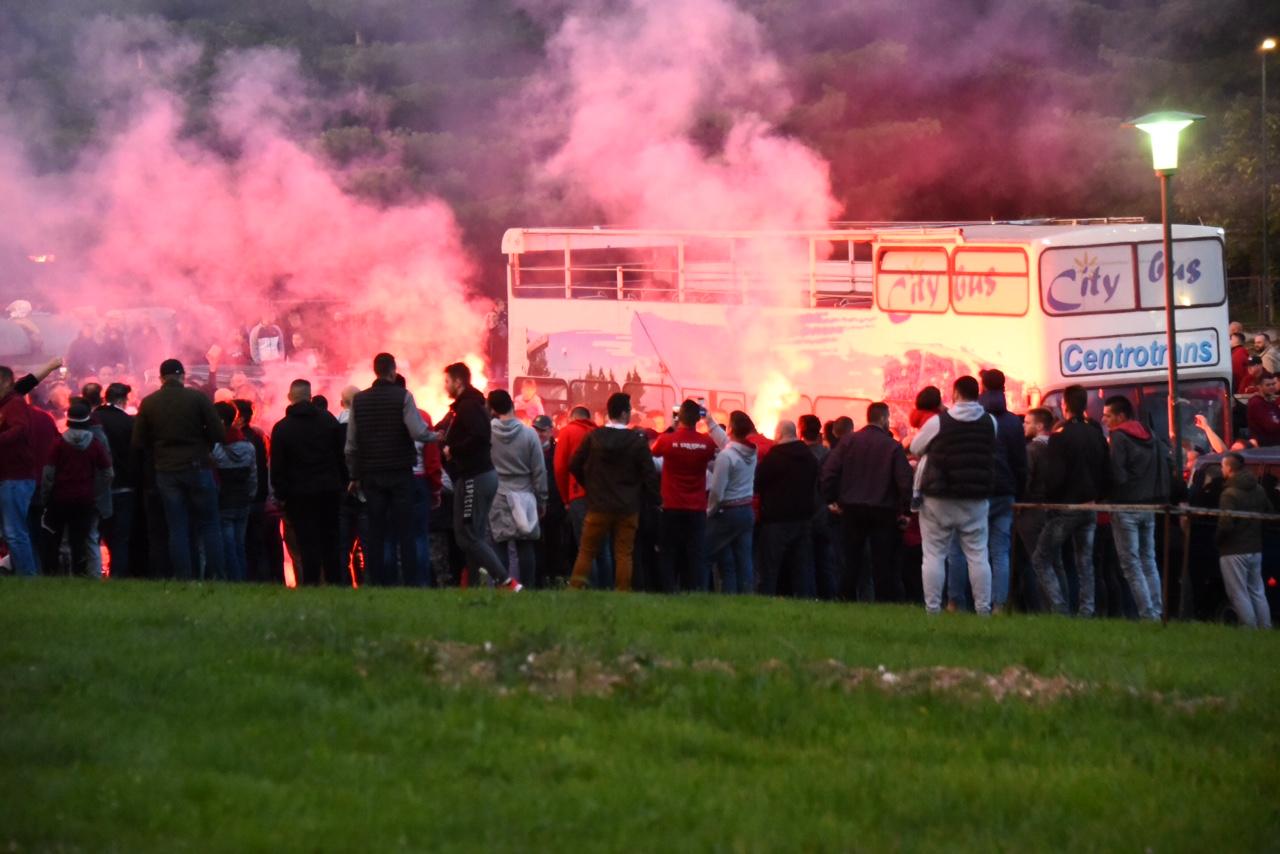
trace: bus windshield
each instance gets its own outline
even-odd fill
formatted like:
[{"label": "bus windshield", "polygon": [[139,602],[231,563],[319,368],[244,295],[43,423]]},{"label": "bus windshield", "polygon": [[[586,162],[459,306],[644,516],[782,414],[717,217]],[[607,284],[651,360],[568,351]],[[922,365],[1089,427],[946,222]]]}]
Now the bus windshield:
[{"label": "bus windshield", "polygon": [[[1230,397],[1225,380],[1210,379],[1183,382],[1179,383],[1179,404],[1181,435],[1184,443],[1202,453],[1212,452],[1212,448],[1204,431],[1195,425],[1195,416],[1202,415],[1218,436],[1229,442],[1230,434],[1227,430],[1227,416]],[[1168,437],[1167,384],[1146,384],[1114,385],[1088,388],[1089,395],[1088,416],[1101,424],[1105,400],[1114,396],[1125,396],[1133,404],[1136,418],[1156,435]],[[1062,391],[1055,391],[1046,395],[1041,405],[1053,412],[1056,417],[1062,417]]]}]

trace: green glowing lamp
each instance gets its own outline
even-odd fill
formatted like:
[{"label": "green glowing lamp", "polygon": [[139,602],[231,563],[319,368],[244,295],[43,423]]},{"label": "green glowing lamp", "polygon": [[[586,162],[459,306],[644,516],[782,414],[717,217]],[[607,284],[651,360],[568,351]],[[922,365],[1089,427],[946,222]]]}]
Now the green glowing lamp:
[{"label": "green glowing lamp", "polygon": [[1180,132],[1196,121],[1201,120],[1205,116],[1175,111],[1164,111],[1145,115],[1127,122],[1126,125],[1136,127],[1149,135],[1151,141],[1153,165],[1156,172],[1172,172],[1177,169],[1178,159],[1178,144]]}]

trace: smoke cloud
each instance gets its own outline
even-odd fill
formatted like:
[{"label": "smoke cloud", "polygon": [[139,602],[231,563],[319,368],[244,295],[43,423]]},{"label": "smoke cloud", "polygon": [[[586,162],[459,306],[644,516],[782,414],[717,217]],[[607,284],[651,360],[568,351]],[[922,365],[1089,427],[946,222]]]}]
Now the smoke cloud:
[{"label": "smoke cloud", "polygon": [[[56,312],[104,316],[116,309],[172,309],[174,322],[160,331],[164,350],[147,354],[148,365],[171,353],[197,360],[214,345],[228,356],[245,329],[265,317],[301,315],[301,349],[323,351],[333,372],[367,385],[373,353],[391,351],[436,416],[444,405],[437,380],[444,364],[482,351],[487,302],[473,298],[467,288],[474,271],[449,206],[435,198],[384,208],[359,200],[344,188],[345,177],[308,143],[337,109],[359,109],[359,92],[345,99],[323,98],[300,72],[296,56],[274,48],[221,53],[206,93],[192,100],[187,89],[203,49],[154,19],[101,19],[88,22],[76,40],[77,96],[94,121],[93,136],[69,169],[41,172],[19,140],[35,140],[43,119],[35,109],[15,110],[13,97],[0,115],[1,225],[12,253],[57,252],[35,298]],[[293,375],[306,372],[306,365],[287,365],[267,375],[267,393],[281,396]]]}]

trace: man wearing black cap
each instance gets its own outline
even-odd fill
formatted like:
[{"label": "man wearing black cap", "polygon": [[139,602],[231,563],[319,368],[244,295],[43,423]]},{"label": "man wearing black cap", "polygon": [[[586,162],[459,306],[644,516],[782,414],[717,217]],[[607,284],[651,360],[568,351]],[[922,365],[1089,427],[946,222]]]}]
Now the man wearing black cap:
[{"label": "man wearing black cap", "polygon": [[124,410],[132,390],[130,386],[116,381],[106,388],[105,403],[93,411],[106,436],[111,455],[114,476],[111,487],[113,516],[102,523],[102,533],[110,553],[110,571],[113,578],[129,578],[131,531],[135,514],[138,464],[136,450],[131,447],[135,418]]},{"label": "man wearing black cap", "polygon": [[175,578],[188,581],[195,577],[190,522],[194,520],[203,548],[205,560],[204,577],[214,578],[223,577],[224,565],[217,490],[210,464],[212,447],[225,439],[224,427],[209,398],[199,391],[184,386],[185,371],[180,361],[170,358],[160,365],[162,387],[142,400],[135,422],[132,445],[151,455],[168,528],[169,556]]}]

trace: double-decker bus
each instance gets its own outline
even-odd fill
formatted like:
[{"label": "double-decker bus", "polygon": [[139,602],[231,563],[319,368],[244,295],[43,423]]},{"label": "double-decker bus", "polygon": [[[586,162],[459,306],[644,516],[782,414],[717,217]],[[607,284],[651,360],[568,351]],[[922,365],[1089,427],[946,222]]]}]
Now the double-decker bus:
[{"label": "double-decker bus", "polygon": [[[633,408],[661,430],[679,400],[705,398],[712,412],[747,409],[765,431],[777,418],[812,413],[825,421],[843,414],[862,424],[868,402],[885,399],[902,425],[920,387],[936,384],[947,396],[955,377],[996,366],[1006,373],[1008,404],[1016,412],[1038,404],[1057,409],[1064,386],[1085,385],[1097,416],[1107,395],[1127,394],[1146,423],[1167,436],[1167,366],[1161,226],[1136,220],[1052,221],[1016,223],[851,225],[807,232],[660,231],[599,228],[517,228],[506,231],[509,373],[514,397],[538,397],[549,414],[582,403],[598,413],[609,393],[623,389],[633,396]],[[1195,445],[1208,445],[1192,418],[1200,413],[1223,435],[1230,436],[1230,364],[1222,229],[1178,224],[1172,229],[1182,433]]]}]

